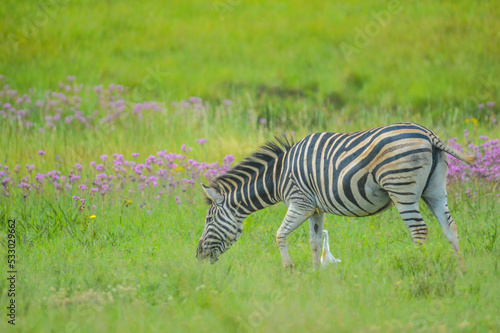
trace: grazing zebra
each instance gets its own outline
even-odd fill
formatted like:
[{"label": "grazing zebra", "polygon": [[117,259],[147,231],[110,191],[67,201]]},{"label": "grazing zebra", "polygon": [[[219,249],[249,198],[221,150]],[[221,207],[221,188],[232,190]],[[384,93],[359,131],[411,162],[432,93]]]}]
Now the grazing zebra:
[{"label": "grazing zebra", "polygon": [[251,213],[282,201],[289,208],[277,234],[276,240],[281,254],[283,265],[288,268],[294,267],[287,248],[287,236],[309,218],[310,236],[314,267],[319,267],[321,262],[321,242],[325,213],[354,217],[368,216],[380,213],[394,205],[408,228],[415,243],[424,243],[428,235],[428,229],[419,211],[419,198],[423,199],[437,219],[444,233],[461,262],[458,240],[457,227],[447,207],[446,177],[448,168],[447,153],[469,164],[474,163],[474,158],[447,146],[429,129],[413,123],[400,123],[363,131],[348,133],[335,133],[325,132],[312,134],[293,144],[285,138],[277,139],[278,143],[270,142],[225,174],[218,177],[208,186],[202,185],[210,203],[203,232],[199,242],[196,255],[198,259],[210,258],[211,264],[240,237],[243,229],[242,221]]}]

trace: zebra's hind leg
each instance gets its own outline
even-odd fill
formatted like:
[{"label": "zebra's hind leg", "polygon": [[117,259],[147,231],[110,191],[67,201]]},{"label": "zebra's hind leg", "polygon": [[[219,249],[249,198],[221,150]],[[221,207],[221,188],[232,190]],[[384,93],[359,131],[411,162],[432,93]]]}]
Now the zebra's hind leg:
[{"label": "zebra's hind leg", "polygon": [[277,232],[277,236],[276,241],[279,248],[282,259],[283,266],[289,269],[293,269],[294,265],[289,254],[287,247],[287,239],[290,233],[300,226],[303,222],[312,216],[315,212],[314,208],[307,209],[291,204],[288,209],[287,213],[280,227]]},{"label": "zebra's hind leg", "polygon": [[404,200],[398,200],[399,198],[389,194],[394,204],[398,210],[399,214],[408,228],[411,234],[413,240],[415,244],[421,244],[426,242],[428,237],[428,228],[423,219],[420,213],[419,208],[419,200],[409,200],[409,198],[404,198]]},{"label": "zebra's hind leg", "polygon": [[325,217],[325,213],[316,212],[309,218],[310,236],[310,242],[312,250],[313,256],[313,268],[316,269],[321,266],[321,255],[322,235]]},{"label": "zebra's hind leg", "polygon": [[451,245],[458,259],[460,269],[464,271],[466,270],[460,250],[459,245],[459,238],[457,230],[457,226],[449,211],[447,202],[446,179],[448,169],[446,153],[442,152],[440,153],[439,160],[426,188],[423,193],[422,198],[438,221],[444,234]]},{"label": "zebra's hind leg", "polygon": [[429,198],[423,197],[424,202],[425,202],[438,221],[447,239],[450,243],[455,253],[460,254],[459,244],[458,240],[459,240],[457,229],[457,225],[452,218],[447,206],[447,201],[446,197],[434,198]]},{"label": "zebra's hind leg", "polygon": [[425,202],[438,221],[447,239],[450,243],[454,251],[457,256],[461,271],[466,271],[462,256],[460,252],[459,243],[459,238],[457,230],[457,226],[450,213],[447,206],[447,200],[446,196],[442,197],[435,197],[431,198],[427,197],[423,197],[424,202]]}]

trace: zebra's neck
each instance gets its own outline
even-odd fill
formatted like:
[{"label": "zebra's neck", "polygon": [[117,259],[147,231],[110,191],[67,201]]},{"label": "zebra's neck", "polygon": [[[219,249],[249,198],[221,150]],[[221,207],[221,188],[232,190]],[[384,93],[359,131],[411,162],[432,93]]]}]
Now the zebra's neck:
[{"label": "zebra's neck", "polygon": [[242,219],[254,212],[275,204],[281,200],[278,193],[278,184],[281,173],[283,155],[270,155],[266,154],[246,160],[217,180],[218,184],[223,187],[230,205],[235,211],[238,217]]}]

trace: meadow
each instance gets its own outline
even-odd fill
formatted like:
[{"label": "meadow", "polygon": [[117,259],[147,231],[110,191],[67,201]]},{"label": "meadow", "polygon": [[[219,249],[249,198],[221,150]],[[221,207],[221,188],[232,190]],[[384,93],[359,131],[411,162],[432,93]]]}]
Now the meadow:
[{"label": "meadow", "polygon": [[[202,4],[194,1],[106,2],[53,0],[45,3],[7,1],[0,8],[0,244],[2,251],[0,289],[1,331],[58,332],[306,331],[438,331],[491,332],[500,331],[500,267],[500,149],[498,75],[498,8],[494,1],[475,2],[417,3],[367,1],[313,2],[215,1]],[[416,248],[395,208],[374,217],[352,218],[327,215],[325,227],[330,233],[330,248],[341,264],[313,271],[307,224],[290,235],[289,248],[297,269],[285,272],[274,237],[287,209],[281,203],[246,218],[242,238],[214,265],[196,262],[195,253],[207,210],[200,183],[208,184],[274,136],[286,135],[297,140],[314,131],[354,131],[401,121],[413,121],[434,130],[448,144],[479,157],[473,167],[449,157],[448,204],[459,229],[460,243],[467,271],[463,274],[436,220],[424,204],[420,207],[430,230],[428,244]],[[8,255],[9,234],[15,234],[15,296],[10,295]],[[16,303],[15,327],[8,323],[8,306],[13,298]]]}]

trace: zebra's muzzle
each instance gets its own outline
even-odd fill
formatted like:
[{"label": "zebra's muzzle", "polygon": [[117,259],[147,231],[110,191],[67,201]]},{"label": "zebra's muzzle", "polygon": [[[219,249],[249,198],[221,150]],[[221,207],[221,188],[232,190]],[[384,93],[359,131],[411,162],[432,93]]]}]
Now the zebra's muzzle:
[{"label": "zebra's muzzle", "polygon": [[203,240],[200,240],[197,248],[196,257],[198,261],[202,261],[208,259],[210,259],[210,263],[213,264],[217,262],[219,258],[220,252],[218,249],[213,249],[209,252],[205,252],[203,248],[204,242],[203,244]]},{"label": "zebra's muzzle", "polygon": [[215,250],[210,253],[210,262],[211,264],[215,264],[219,259],[219,251]]},{"label": "zebra's muzzle", "polygon": [[196,253],[196,258],[199,260],[203,260],[207,258],[208,257],[208,253],[204,253],[203,250],[203,241],[201,238],[200,241],[199,241]]}]

